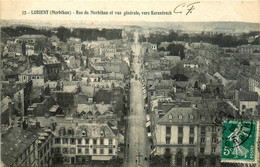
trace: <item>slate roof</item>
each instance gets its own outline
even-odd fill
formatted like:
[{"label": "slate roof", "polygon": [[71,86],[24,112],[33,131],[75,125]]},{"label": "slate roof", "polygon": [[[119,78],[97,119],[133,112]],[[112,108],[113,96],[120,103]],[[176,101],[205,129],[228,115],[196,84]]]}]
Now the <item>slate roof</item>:
[{"label": "slate roof", "polygon": [[112,129],[106,124],[102,124],[92,123],[91,124],[81,125],[79,125],[76,131],[76,136],[78,137],[82,137],[82,132],[85,131],[86,133],[86,137],[95,138],[112,138],[116,137],[116,133],[114,133]]},{"label": "slate roof", "polygon": [[[101,138],[99,137],[113,138],[117,137],[117,135],[111,128],[107,123],[92,123],[88,122],[84,119],[64,117],[63,116],[57,117],[59,116],[53,117],[42,117],[30,118],[30,122],[33,123],[37,121],[40,122],[41,127],[49,128],[52,122],[56,124],[55,129],[52,133],[56,136],[60,136],[60,130],[64,130],[65,133],[62,135],[68,135],[68,129],[72,129],[73,131],[72,135],[76,137],[82,137],[82,132],[85,131],[86,133],[86,137],[93,138]],[[102,136],[101,132],[103,132],[104,136]]]},{"label": "slate roof", "polygon": [[81,93],[88,96],[89,97],[94,97],[94,88],[95,87],[91,86],[80,85],[81,91]]},{"label": "slate roof", "polygon": [[248,92],[244,91],[242,92],[243,91],[239,92],[239,100],[242,101],[258,101],[258,96],[257,92]]},{"label": "slate roof", "polygon": [[28,147],[32,142],[36,140],[36,139],[39,135],[38,133],[42,131],[43,130],[33,127],[28,128],[30,129],[24,130],[20,127],[14,127],[10,129],[8,129],[6,133],[1,134],[1,161],[5,164],[9,166],[13,162],[14,162],[19,155],[24,152],[24,150],[28,148]]},{"label": "slate roof", "polygon": [[93,115],[98,111],[101,115],[102,114],[108,110],[111,110],[113,106],[109,104],[78,104],[77,111],[79,113],[83,112],[84,110],[87,114],[90,110],[91,111]]},{"label": "slate roof", "polygon": [[42,66],[38,66],[40,67],[32,67],[29,71],[27,70],[22,73],[22,74],[29,75],[42,75],[44,72],[44,67]]},{"label": "slate roof", "polygon": [[[196,115],[196,111],[190,107],[188,108],[183,108],[175,107],[177,108],[173,108],[161,118],[158,120],[158,124],[162,124],[177,123],[191,123],[196,121],[197,120]],[[193,115],[194,117],[194,119],[190,120],[190,115]],[[179,115],[182,115],[182,119],[179,119]]]}]

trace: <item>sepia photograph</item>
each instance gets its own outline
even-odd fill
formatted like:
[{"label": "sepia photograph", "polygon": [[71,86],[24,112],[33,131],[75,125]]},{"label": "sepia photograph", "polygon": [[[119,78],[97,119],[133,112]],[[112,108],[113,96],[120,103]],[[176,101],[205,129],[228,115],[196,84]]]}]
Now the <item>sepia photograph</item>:
[{"label": "sepia photograph", "polygon": [[78,0],[45,0],[0,0],[0,59],[1,131],[1,167],[260,167],[260,161],[260,0],[243,1],[235,0],[227,1],[155,0],[114,0],[110,1]]}]

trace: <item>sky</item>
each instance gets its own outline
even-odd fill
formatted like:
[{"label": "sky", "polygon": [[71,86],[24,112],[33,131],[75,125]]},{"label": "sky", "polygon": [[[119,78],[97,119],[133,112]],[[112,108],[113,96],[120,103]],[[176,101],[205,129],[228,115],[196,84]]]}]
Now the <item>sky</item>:
[{"label": "sky", "polygon": [[[98,22],[107,21],[122,21],[126,22],[131,21],[141,21],[164,22],[176,22],[180,21],[185,22],[197,22],[220,21],[228,21],[245,22],[260,23],[260,0],[250,0],[244,1],[232,0],[226,1],[222,0],[216,1],[207,1],[203,0],[199,1],[195,0],[194,1],[186,0],[181,1],[171,0],[166,1],[150,0],[134,0],[130,1],[124,0],[119,1],[117,0],[104,1],[84,0],[14,0],[0,0],[0,18],[7,20],[35,20],[64,21],[64,22],[73,20],[80,21],[100,21]],[[76,10],[81,11],[106,11],[108,12],[113,11],[113,15],[76,15]],[[47,10],[49,11],[48,15],[36,15],[30,14],[22,15],[22,11],[26,11],[28,13],[33,11],[31,10]],[[150,11],[162,12],[160,11],[172,12],[172,15],[142,15],[142,12],[152,12]],[[71,11],[71,15],[50,15],[50,11],[55,10]],[[139,11],[140,15],[132,15],[124,16],[124,11],[133,12]],[[193,12],[186,15],[186,14],[192,5],[188,5],[195,2]],[[121,12],[121,15],[116,15],[115,12]],[[174,13],[174,9],[177,13]]]}]

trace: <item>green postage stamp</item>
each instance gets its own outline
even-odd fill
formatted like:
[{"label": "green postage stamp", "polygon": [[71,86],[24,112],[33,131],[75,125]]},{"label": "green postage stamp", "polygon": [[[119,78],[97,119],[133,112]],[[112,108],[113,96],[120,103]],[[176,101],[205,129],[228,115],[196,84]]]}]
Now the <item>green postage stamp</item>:
[{"label": "green postage stamp", "polygon": [[222,144],[221,162],[240,163],[257,163],[258,157],[257,143],[258,139],[258,123],[257,121],[249,120],[223,120]]}]

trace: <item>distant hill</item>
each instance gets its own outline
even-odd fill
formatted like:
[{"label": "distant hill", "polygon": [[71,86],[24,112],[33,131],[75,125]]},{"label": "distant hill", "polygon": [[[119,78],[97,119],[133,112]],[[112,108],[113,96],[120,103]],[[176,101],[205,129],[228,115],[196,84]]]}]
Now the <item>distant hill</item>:
[{"label": "distant hill", "polygon": [[35,27],[57,27],[62,26],[70,28],[121,28],[125,27],[134,28],[132,27],[157,28],[155,27],[166,29],[173,29],[187,31],[204,31],[227,32],[238,32],[236,33],[243,32],[256,31],[260,31],[260,23],[235,22],[158,22],[142,22],[144,21],[136,22],[116,22],[118,21],[110,22],[101,22],[95,21],[95,24],[93,24],[89,21],[90,22],[84,21],[73,21],[69,22],[55,21],[29,21],[23,20],[25,21],[17,20],[1,20],[0,25],[2,26],[23,25],[27,25]]}]

